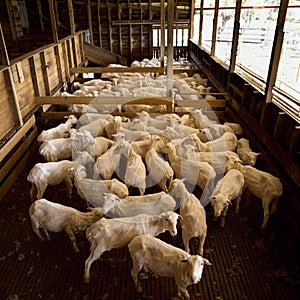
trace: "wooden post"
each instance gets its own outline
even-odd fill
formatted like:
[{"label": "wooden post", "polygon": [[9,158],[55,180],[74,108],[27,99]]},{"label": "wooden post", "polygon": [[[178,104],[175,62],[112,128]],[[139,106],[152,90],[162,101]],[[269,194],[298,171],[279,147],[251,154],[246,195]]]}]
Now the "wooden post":
[{"label": "wooden post", "polygon": [[43,19],[43,15],[41,3],[41,0],[37,0],[37,4],[39,17],[41,29],[44,34],[44,28]]},{"label": "wooden post", "polygon": [[235,16],[233,34],[232,46],[231,50],[230,63],[229,69],[230,73],[233,73],[235,69],[236,61],[237,50],[238,46],[239,32],[240,28],[240,24],[239,19],[240,21],[241,10],[242,0],[237,0],[236,5],[235,12]]},{"label": "wooden post", "polygon": [[73,5],[72,0],[68,0],[68,10],[69,14],[70,28],[71,35],[74,35],[76,30],[75,28],[74,15]]},{"label": "wooden post", "polygon": [[160,54],[160,66],[163,67],[164,67],[164,63],[165,49],[165,0],[161,0],[161,16],[160,20],[161,36]]},{"label": "wooden post", "polygon": [[37,72],[35,61],[35,56],[33,56],[29,58],[29,61],[31,74],[33,86],[34,88],[35,96],[40,96],[39,84]]},{"label": "wooden post", "polygon": [[167,14],[168,18],[167,33],[168,38],[167,41],[167,89],[167,95],[170,96],[171,91],[173,84],[173,35],[174,15],[174,0],[169,0],[168,3],[168,9]]},{"label": "wooden post", "polygon": [[274,38],[273,45],[270,62],[269,66],[265,92],[266,98],[266,102],[271,102],[272,100],[272,92],[273,88],[275,85],[277,74],[280,58],[283,41],[284,35],[284,30],[283,32],[285,22],[288,5],[288,1],[281,1],[280,9],[279,10],[276,28]]},{"label": "wooden post", "polygon": [[49,62],[46,62],[45,52],[43,50],[40,54],[41,64],[43,74],[44,82],[46,93],[46,95],[51,95],[50,83],[49,78],[48,70],[49,66]]},{"label": "wooden post", "polygon": [[53,39],[54,43],[58,43],[58,37],[56,24],[56,20],[54,6],[53,0],[48,0],[50,14],[52,29]]},{"label": "wooden post", "polygon": [[7,50],[4,36],[1,23],[0,21],[0,43],[1,59],[0,64],[5,65],[9,65],[10,63],[10,62]]},{"label": "wooden post", "polygon": [[90,38],[91,44],[94,44],[93,37],[93,29],[92,22],[91,7],[90,0],[87,0],[87,7],[88,21],[88,25],[90,33]]},{"label": "wooden post", "polygon": [[[122,27],[121,23],[118,27],[119,45],[119,52],[121,56],[123,55],[122,38]],[[122,8],[120,4],[120,2],[121,1],[117,0],[118,17],[119,22],[121,19],[121,8]]]},{"label": "wooden post", "polygon": [[62,67],[62,59],[60,51],[60,46],[59,44],[55,46],[54,47],[55,54],[56,60],[57,70],[58,72],[59,82],[62,83],[64,79],[63,80]]},{"label": "wooden post", "polygon": [[111,9],[110,4],[108,0],[106,0],[106,4],[108,17],[108,28],[109,44],[109,49],[112,53],[113,51],[112,40],[112,36],[111,19]]},{"label": "wooden post", "polygon": [[[133,25],[129,24],[129,54],[130,64],[132,61],[132,26]],[[130,0],[128,0],[127,3],[128,3],[129,15],[129,21],[131,21],[131,17],[132,5]]]},{"label": "wooden post", "polygon": [[[101,6],[100,0],[98,0],[97,3],[97,21],[98,27],[99,43],[99,47],[103,48],[102,47],[102,39],[101,30],[102,32],[101,27],[101,16],[100,12]],[[120,15],[119,18],[120,20]]]},{"label": "wooden post", "polygon": [[[149,57],[152,57],[153,55],[153,41],[152,43],[153,39],[153,25],[150,25],[149,28],[149,41],[151,41],[149,49]],[[149,14],[149,20],[151,21],[153,18],[152,6],[152,2],[153,1],[149,0],[148,8]]]},{"label": "wooden post", "polygon": [[16,40],[17,36],[16,27],[14,21],[13,15],[11,2],[10,0],[6,0],[6,4],[7,12],[9,18],[9,22],[12,36],[13,40]]},{"label": "wooden post", "polygon": [[190,27],[188,36],[190,40],[192,37],[193,39],[194,33],[194,21],[195,5],[195,0],[192,0],[191,3],[190,13],[191,19]]},{"label": "wooden post", "polygon": [[211,52],[211,56],[214,56],[215,54],[216,37],[217,33],[217,26],[218,18],[219,4],[219,0],[215,0],[215,8],[214,13],[213,26],[212,39]]},{"label": "wooden post", "polygon": [[202,38],[203,24],[203,12],[204,0],[201,0],[200,9],[200,13],[199,28],[199,36],[198,43],[200,46],[202,42]]}]

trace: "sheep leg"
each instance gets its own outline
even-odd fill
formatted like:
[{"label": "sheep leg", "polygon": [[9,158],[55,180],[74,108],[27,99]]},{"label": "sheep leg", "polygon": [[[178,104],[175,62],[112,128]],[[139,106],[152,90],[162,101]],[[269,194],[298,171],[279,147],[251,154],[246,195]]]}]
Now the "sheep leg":
[{"label": "sheep leg", "polygon": [[264,230],[266,226],[269,216],[269,206],[272,199],[262,199],[262,200],[264,215],[263,223],[261,227],[261,230]]},{"label": "sheep leg", "polygon": [[242,197],[241,193],[237,198],[236,201],[235,214],[238,214],[239,212],[239,207],[241,199],[241,195]]},{"label": "sheep leg", "polygon": [[228,206],[226,206],[222,212],[221,216],[220,225],[222,227],[226,226],[225,225],[226,214],[228,209]]},{"label": "sheep leg", "polygon": [[145,192],[145,188],[143,187],[139,187],[140,195],[143,196]]},{"label": "sheep leg", "polygon": [[41,241],[44,241],[44,238],[41,233],[39,229],[39,224],[37,220],[34,220],[32,217],[31,221],[33,230]]},{"label": "sheep leg", "polygon": [[37,194],[37,189],[35,185],[35,184],[32,183],[31,189],[30,191],[31,201],[33,201],[38,198],[36,198]]},{"label": "sheep leg", "polygon": [[47,229],[43,228],[42,228],[47,240],[50,241],[51,239],[48,233]]},{"label": "sheep leg", "polygon": [[142,268],[143,267],[138,261],[136,258],[132,257],[133,263],[133,267],[131,271],[131,275],[135,284],[136,288],[137,288],[138,292],[142,292],[142,287],[140,281],[138,279],[138,274]]},{"label": "sheep leg", "polygon": [[48,185],[49,184],[44,183],[41,183],[41,184],[37,186],[37,199],[41,199]]},{"label": "sheep leg", "polygon": [[189,253],[190,253],[189,242],[190,239],[189,236],[187,236],[183,231],[182,233],[182,237],[184,245],[185,251]]},{"label": "sheep leg", "polygon": [[181,298],[181,294],[182,295],[184,299],[189,300],[190,298],[190,297],[186,288],[188,287],[182,283],[176,282],[178,290],[177,295],[177,297]]},{"label": "sheep leg", "polygon": [[72,196],[72,191],[73,185],[72,181],[70,177],[68,177],[64,180],[67,188],[68,197],[71,198]]},{"label": "sheep leg", "polygon": [[206,234],[202,234],[204,235],[200,236],[199,241],[198,254],[201,256],[203,256],[203,252],[204,244],[206,236]]},{"label": "sheep leg", "polygon": [[69,237],[72,243],[73,249],[75,253],[79,253],[80,251],[78,247],[77,246],[76,242],[76,238],[72,229],[68,226],[69,227],[65,228],[65,230]]},{"label": "sheep leg", "polygon": [[90,280],[90,268],[92,264],[95,260],[99,259],[102,254],[104,251],[105,250],[101,248],[101,245],[100,245],[93,249],[94,247],[91,246],[91,251],[90,255],[86,261],[85,262],[85,269],[84,280],[87,284]]}]

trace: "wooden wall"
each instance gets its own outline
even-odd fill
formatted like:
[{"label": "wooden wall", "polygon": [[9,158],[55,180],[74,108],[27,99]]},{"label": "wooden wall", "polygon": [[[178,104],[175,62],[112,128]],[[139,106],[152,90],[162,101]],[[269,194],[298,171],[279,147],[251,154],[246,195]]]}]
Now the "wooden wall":
[{"label": "wooden wall", "polygon": [[227,68],[208,54],[192,41],[189,41],[190,58],[215,85],[222,92],[229,92],[228,100],[227,115],[229,120],[240,123],[244,131],[245,137],[249,139],[253,148],[258,152],[262,153],[258,160],[258,168],[270,172],[282,180],[284,187],[284,195],[281,200],[280,205],[280,212],[291,226],[296,234],[300,234],[299,218],[300,214],[300,150],[300,126],[294,119],[285,113],[273,103],[266,103],[265,96],[248,83],[236,73],[230,73]]},{"label": "wooden wall", "polygon": [[0,199],[10,187],[16,177],[16,174],[20,173],[28,161],[36,146],[35,139],[38,133],[34,113],[39,107],[35,102],[35,96],[47,96],[54,95],[64,84],[74,79],[74,75],[70,75],[68,68],[82,66],[85,61],[83,49],[84,35],[84,31],[80,31],[74,35],[61,40],[56,44],[49,45],[29,53],[11,61],[7,60],[7,65],[0,65],[0,86],[1,90],[0,105],[1,112],[0,127]]}]

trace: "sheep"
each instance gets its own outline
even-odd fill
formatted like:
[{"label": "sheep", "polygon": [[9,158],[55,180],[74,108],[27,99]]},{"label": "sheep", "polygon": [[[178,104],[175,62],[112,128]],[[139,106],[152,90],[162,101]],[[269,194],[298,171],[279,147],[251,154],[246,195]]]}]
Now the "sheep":
[{"label": "sheep", "polygon": [[74,180],[74,184],[77,189],[77,193],[82,199],[86,201],[87,207],[93,206],[96,207],[103,207],[104,200],[103,193],[108,193],[108,192],[112,193],[121,198],[126,198],[129,194],[128,188],[125,184],[114,178],[109,180],[97,180],[87,179],[86,169],[82,165],[75,169]]},{"label": "sheep", "polygon": [[[88,124],[84,125],[81,127],[79,129],[80,132],[86,130],[90,132],[93,137],[103,136],[104,134],[104,129],[109,123],[109,121],[105,118],[97,118],[97,119],[93,121]],[[80,120],[81,122],[81,119]]]},{"label": "sheep", "polygon": [[105,153],[107,150],[113,146],[115,142],[110,139],[103,137],[97,137],[96,136],[94,145],[91,147],[90,152],[91,153],[96,157],[98,157]]},{"label": "sheep", "polygon": [[167,186],[173,178],[174,172],[169,163],[160,156],[157,152],[157,151],[161,151],[164,144],[161,139],[157,136],[153,143],[152,143],[150,148],[147,152],[145,156],[145,160],[149,175],[149,176],[155,184],[158,184],[163,191],[167,192]]},{"label": "sheep", "polygon": [[176,203],[174,199],[168,194],[162,191],[163,192],[156,193],[140,196],[128,196],[124,198],[120,198],[116,195],[109,193],[103,193],[104,200],[102,208],[104,213],[112,217],[129,217],[138,215],[144,213],[151,215],[156,215],[168,211],[173,211],[176,207]]},{"label": "sheep", "polygon": [[219,180],[214,191],[213,192],[211,198],[211,203],[214,209],[214,216],[216,220],[221,214],[220,226],[223,227],[225,226],[225,219],[229,204],[232,204],[232,200],[236,199],[236,204],[235,211],[236,215],[239,211],[239,207],[241,198],[244,188],[245,182],[244,175],[239,171],[235,169],[230,169],[221,180]]},{"label": "sheep", "polygon": [[68,137],[68,134],[73,125],[77,124],[77,118],[73,115],[72,114],[67,117],[67,121],[64,123],[60,124],[57,126],[53,128],[51,128],[47,130],[43,130],[39,135],[37,139],[38,142],[44,142],[48,140],[59,138],[63,138]]},{"label": "sheep", "polygon": [[75,154],[79,151],[83,151],[89,148],[95,142],[93,137],[89,132],[84,130],[85,131],[72,133],[70,138],[60,138],[46,141],[42,143],[39,149],[39,153],[48,161],[54,162],[58,160],[67,159],[71,158],[73,153]]},{"label": "sheep", "polygon": [[77,247],[75,233],[79,231],[83,231],[89,226],[103,217],[102,208],[94,208],[89,212],[84,213],[77,210],[73,208],[56,203],[51,202],[45,199],[39,199],[32,203],[29,209],[29,213],[33,229],[36,234],[41,241],[45,241],[40,229],[42,229],[47,239],[50,240],[50,235],[49,237],[48,231],[55,232],[65,231],[70,238],[72,243],[74,252],[77,253],[79,252],[79,248]]},{"label": "sheep", "polygon": [[95,260],[99,259],[103,252],[108,251],[114,248],[119,248],[126,247],[135,236],[147,233],[155,236],[166,231],[170,232],[172,236],[177,235],[177,221],[182,217],[175,212],[169,211],[158,215],[151,215],[143,214],[132,217],[108,219],[103,218],[92,225],[86,230],[86,236],[91,245],[90,250],[91,251],[90,255],[85,262],[84,282],[89,282],[90,278],[90,267]]},{"label": "sheep", "polygon": [[134,141],[145,140],[145,139],[149,139],[151,138],[151,134],[147,131],[134,131],[126,129],[127,128],[122,127],[119,132],[124,134],[125,136],[125,140],[129,142],[130,143]]},{"label": "sheep", "polygon": [[161,276],[174,278],[178,290],[177,294],[178,298],[190,299],[187,289],[188,284],[189,285],[198,283],[201,279],[204,265],[211,265],[211,263],[206,259],[198,255],[191,255],[183,250],[158,239],[148,234],[144,234],[133,238],[128,247],[133,263],[133,267],[131,271],[131,275],[138,291],[138,292],[142,292],[142,287],[138,279],[138,274],[141,269],[145,268],[155,274]]},{"label": "sheep", "polygon": [[141,156],[136,153],[135,152],[127,141],[123,141],[123,142],[118,143],[114,149],[115,150],[113,150],[115,154],[123,154],[127,159],[127,165],[124,179],[126,184],[130,186],[136,187],[140,190],[140,195],[144,195],[145,190],[146,186],[146,169],[141,157]]},{"label": "sheep", "polygon": [[64,181],[66,185],[69,199],[72,195],[72,192],[74,173],[68,170],[73,169],[73,161],[63,160],[62,161],[56,162],[37,163],[30,171],[27,177],[27,179],[32,185],[30,192],[31,198],[32,201],[36,199],[41,199],[48,185],[56,185]]},{"label": "sheep", "polygon": [[194,118],[194,121],[198,129],[202,129],[211,125],[217,124],[216,123],[216,121],[209,119],[203,112],[203,107],[202,109],[198,109],[194,110],[193,111],[191,114],[192,118]]},{"label": "sheep", "polygon": [[203,143],[197,135],[193,134],[191,136],[195,143],[195,144],[200,152],[211,152],[232,151],[234,152],[236,148],[237,144],[237,138],[234,134],[229,132],[225,132],[222,136],[214,140],[204,143]]},{"label": "sheep", "polygon": [[[234,167],[243,173],[245,180],[245,185],[248,190],[257,197],[261,199],[264,213],[263,222],[261,226],[261,230],[265,230],[267,222],[270,216],[277,210],[277,206],[279,198],[283,193],[283,189],[282,184],[279,178],[274,176],[270,173],[259,170],[254,167],[247,165],[238,164]],[[271,208],[268,207],[272,204]]]},{"label": "sheep", "polygon": [[176,153],[176,148],[174,144],[168,142],[163,148],[163,153],[167,154],[168,159],[173,170],[177,178],[187,178],[186,180],[193,185],[198,185],[203,191],[201,199],[204,204],[208,201],[208,197],[212,191],[214,184],[214,180],[216,176],[216,173],[212,166],[206,162],[201,162],[189,160],[184,159],[179,157]]},{"label": "sheep", "polygon": [[182,237],[184,245],[185,250],[190,254],[190,250],[189,243],[191,238],[199,238],[199,245],[197,253],[202,256],[203,254],[203,248],[207,233],[206,216],[205,210],[199,201],[194,194],[188,192],[184,184],[184,180],[174,179],[170,184],[169,188],[169,192],[173,197],[175,199],[180,199],[180,214],[182,217],[181,223],[182,229]]},{"label": "sheep", "polygon": [[260,154],[261,153],[253,152],[249,145],[249,140],[248,140],[244,138],[240,138],[237,143],[237,147],[236,151],[240,158],[242,162],[242,164],[247,165],[254,166],[256,162],[258,154],[259,156]]},{"label": "sheep", "polygon": [[116,117],[110,116],[108,118],[109,124],[107,124],[104,128],[104,135],[107,135],[105,136],[109,138],[107,139],[111,139],[113,138],[113,134],[115,134],[119,131],[122,126],[122,120],[120,116],[114,116]]}]

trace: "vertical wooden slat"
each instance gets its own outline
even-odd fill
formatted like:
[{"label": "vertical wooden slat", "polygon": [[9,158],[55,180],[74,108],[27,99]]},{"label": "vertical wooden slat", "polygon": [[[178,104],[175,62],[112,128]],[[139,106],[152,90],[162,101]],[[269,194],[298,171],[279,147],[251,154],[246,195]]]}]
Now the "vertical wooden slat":
[{"label": "vertical wooden slat", "polygon": [[107,19],[108,17],[108,28],[109,44],[109,50],[113,52],[112,36],[111,19],[111,6],[109,1],[107,0],[106,0],[107,14],[108,14]]},{"label": "vertical wooden slat", "polygon": [[203,11],[204,4],[204,0],[201,0],[200,9],[200,13],[199,28],[199,38],[198,43],[200,46],[202,42],[202,38],[203,24],[203,15],[204,9]]},{"label": "vertical wooden slat", "polygon": [[168,94],[166,95],[170,96],[171,91],[173,84],[173,35],[174,15],[174,0],[169,0],[167,6],[168,4],[167,17],[168,22],[167,27],[167,37],[168,35],[167,42],[167,90]]},{"label": "vertical wooden slat", "polygon": [[273,88],[275,85],[277,74],[280,58],[283,41],[284,35],[284,30],[283,32],[285,22],[288,5],[288,1],[281,1],[280,9],[279,10],[276,28],[274,38],[273,45],[270,62],[269,67],[267,80],[266,87],[266,102],[271,102],[272,100],[272,92]]},{"label": "vertical wooden slat", "polygon": [[[122,36],[122,26],[121,23],[118,27],[119,44],[119,52],[122,57],[123,54],[123,48],[122,43],[123,45]],[[119,22],[121,19],[121,12],[122,6],[121,8],[120,2],[121,1],[117,0],[118,17]]]},{"label": "vertical wooden slat", "polygon": [[35,94],[35,96],[40,96],[39,82],[38,79],[36,67],[35,60],[35,56],[33,56],[29,58],[29,62],[31,75],[33,86]]},{"label": "vertical wooden slat", "polygon": [[194,22],[195,6],[195,0],[193,0],[191,1],[190,14],[191,18],[190,19],[190,27],[189,31],[188,36],[189,39],[193,38],[194,34]]},{"label": "vertical wooden slat", "polygon": [[[150,48],[149,51],[149,56],[152,57],[153,55],[153,25],[152,25],[148,27],[149,29],[149,40],[150,46],[149,44]],[[149,20],[152,20],[153,19],[152,2],[153,1],[149,0],[148,8],[149,14]]]},{"label": "vertical wooden slat", "polygon": [[67,42],[66,41],[62,43],[62,49],[63,59],[65,70],[65,75],[67,79],[68,83],[70,81],[70,77],[69,66],[70,68],[67,52],[67,44],[66,44]]},{"label": "vertical wooden slat", "polygon": [[1,56],[1,60],[0,64],[5,65],[9,65],[10,63],[10,62],[7,50],[4,36],[1,23],[0,21],[0,46]]},{"label": "vertical wooden slat", "polygon": [[74,12],[72,0],[68,0],[68,10],[69,14],[70,28],[71,35],[74,35],[75,33],[75,27],[74,16]]},{"label": "vertical wooden slat", "polygon": [[41,3],[41,0],[37,0],[37,4],[38,10],[39,18],[41,29],[41,30],[44,34],[44,30],[43,15]]},{"label": "vertical wooden slat", "polygon": [[53,39],[54,43],[58,43],[58,38],[56,22],[54,7],[54,5],[53,0],[48,0],[50,15],[52,29]]},{"label": "vertical wooden slat", "polygon": [[91,12],[91,7],[90,0],[87,0],[87,7],[88,21],[88,25],[90,33],[90,38],[91,44],[94,44],[93,35],[92,17]]},{"label": "vertical wooden slat", "polygon": [[40,53],[41,64],[43,75],[44,82],[46,93],[46,95],[51,95],[50,83],[49,78],[48,70],[49,66],[49,62],[46,62],[45,50]]},{"label": "vertical wooden slat", "polygon": [[[141,23],[140,28],[140,55],[142,58],[143,54],[143,27],[144,27]],[[140,17],[141,22],[143,19],[143,12],[141,2],[141,0],[139,0]]]},{"label": "vertical wooden slat", "polygon": [[215,0],[215,6],[213,22],[213,26],[212,39],[211,52],[211,56],[214,56],[215,54],[216,37],[217,33],[217,24],[218,20],[219,4],[219,0]]},{"label": "vertical wooden slat", "polygon": [[62,60],[60,51],[59,44],[54,47],[57,68],[59,81],[61,83],[63,82],[62,65]]},{"label": "vertical wooden slat", "polygon": [[101,22],[101,16],[100,12],[101,8],[101,1],[99,0],[97,2],[97,21],[98,27],[99,43],[99,47],[103,48],[102,47],[102,37]]},{"label": "vertical wooden slat", "polygon": [[79,36],[80,50],[80,61],[85,62],[84,50],[85,34],[83,31],[82,34],[81,32]]},{"label": "vertical wooden slat", "polygon": [[161,36],[160,54],[160,66],[163,67],[164,65],[165,47],[165,0],[161,0],[161,14],[160,18]]},{"label": "vertical wooden slat", "polygon": [[12,116],[13,114],[14,121],[17,126],[22,126],[23,124],[23,122],[20,109],[18,100],[18,96],[15,87],[11,67],[10,67],[3,72],[5,79],[7,90],[7,91],[9,95],[9,100],[12,111]]},{"label": "vertical wooden slat", "polygon": [[[230,73],[234,72],[236,63],[236,58],[238,45],[239,33],[240,28],[240,24],[239,19],[240,21],[241,10],[242,0],[237,0],[236,5],[235,12],[235,16],[233,34],[232,46],[231,50],[230,63],[229,69]],[[227,86],[229,82],[230,81],[228,81]]]},{"label": "vertical wooden slat", "polygon": [[[130,64],[132,61],[132,26],[133,25],[129,24],[129,52]],[[129,14],[129,21],[131,21],[131,18],[132,6],[130,2],[130,0],[128,0],[128,4]]]},{"label": "vertical wooden slat", "polygon": [[57,0],[53,0],[54,2],[54,10],[55,12],[56,26],[58,33],[60,29],[59,24],[60,24],[59,19],[58,5]]},{"label": "vertical wooden slat", "polygon": [[72,49],[71,49],[73,53],[74,65],[76,68],[78,65],[78,60],[76,46],[75,37],[72,37],[71,39],[71,43]]}]

